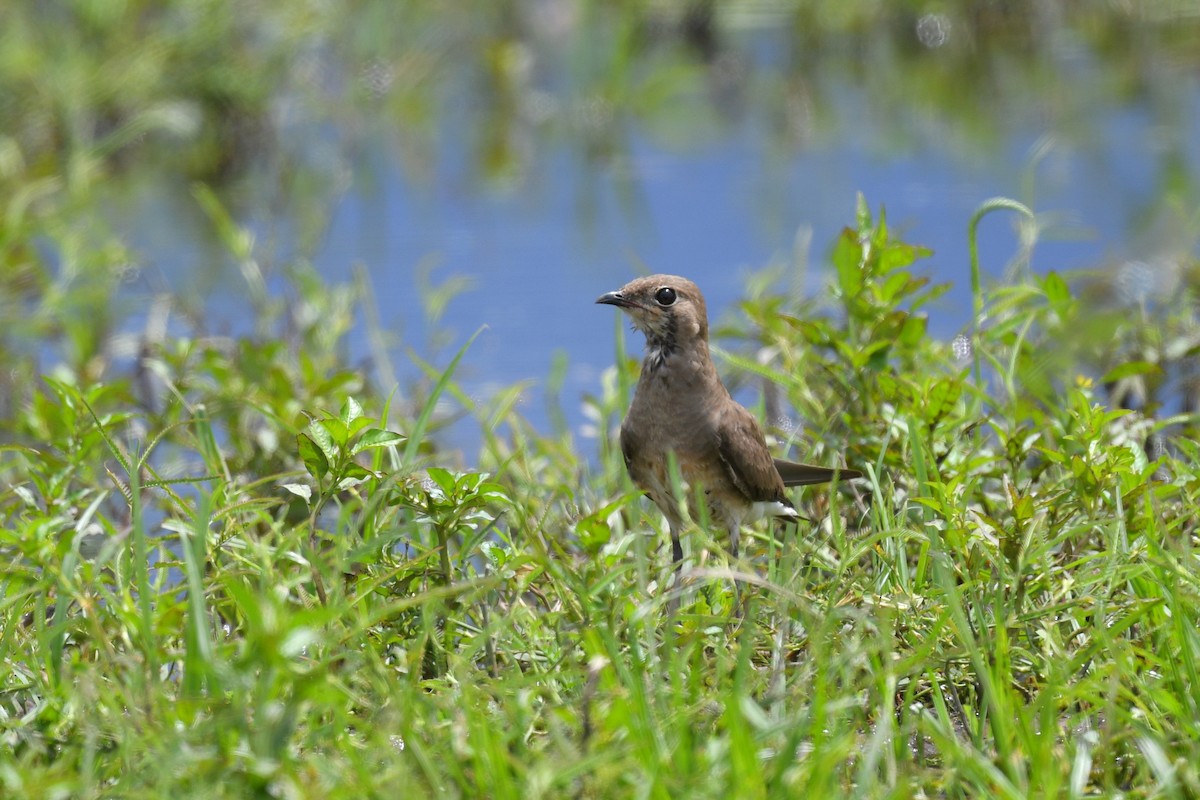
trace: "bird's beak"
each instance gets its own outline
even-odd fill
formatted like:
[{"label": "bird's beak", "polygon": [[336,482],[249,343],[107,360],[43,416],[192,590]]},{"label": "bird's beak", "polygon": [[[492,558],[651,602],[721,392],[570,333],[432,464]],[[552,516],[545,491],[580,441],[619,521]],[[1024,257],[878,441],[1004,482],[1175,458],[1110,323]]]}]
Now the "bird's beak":
[{"label": "bird's beak", "polygon": [[624,297],[619,291],[613,291],[600,296],[595,302],[598,304],[607,304],[616,306],[622,308],[629,308],[636,307],[637,304]]}]

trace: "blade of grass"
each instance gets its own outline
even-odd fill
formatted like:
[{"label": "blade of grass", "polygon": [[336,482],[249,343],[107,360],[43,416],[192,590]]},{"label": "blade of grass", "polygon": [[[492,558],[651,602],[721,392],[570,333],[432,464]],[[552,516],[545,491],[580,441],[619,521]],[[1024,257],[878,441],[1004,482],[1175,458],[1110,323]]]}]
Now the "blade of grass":
[{"label": "blade of grass", "polygon": [[438,400],[450,384],[456,368],[475,339],[486,329],[486,325],[476,330],[458,350],[435,384],[413,427],[407,434],[409,438],[403,456],[402,465],[407,469],[412,469],[422,441]]}]

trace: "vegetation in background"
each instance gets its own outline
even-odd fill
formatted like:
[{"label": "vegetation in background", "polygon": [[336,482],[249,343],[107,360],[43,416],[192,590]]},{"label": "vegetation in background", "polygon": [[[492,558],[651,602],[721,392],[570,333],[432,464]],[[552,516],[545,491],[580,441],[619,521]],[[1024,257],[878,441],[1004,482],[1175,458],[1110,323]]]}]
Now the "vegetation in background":
[{"label": "vegetation in background", "polygon": [[[681,614],[668,618],[663,523],[630,485],[612,438],[637,374],[619,328],[600,393],[585,400],[600,449],[558,424],[542,432],[517,413],[520,385],[479,403],[455,383],[461,348],[422,366],[425,381],[397,387],[381,346],[361,369],[345,346],[358,314],[374,319],[366,280],[330,287],[299,256],[272,264],[235,212],[234,178],[271,176],[265,192],[316,199],[305,236],[320,237],[323,181],[320,115],[354,117],[358,92],[406,122],[398,146],[418,172],[434,142],[439,80],[468,80],[488,101],[471,108],[485,180],[514,180],[531,170],[534,133],[571,127],[587,158],[614,158],[622,114],[652,115],[681,97],[709,115],[741,85],[802,99],[823,41],[885,46],[873,31],[913,26],[925,11],[901,2],[867,31],[865,3],[780,3],[805,47],[759,82],[717,81],[737,64],[737,15],[755,4],[659,4],[610,15],[603,4],[579,3],[565,30],[584,40],[553,74],[529,70],[528,52],[556,49],[525,4],[490,3],[429,16],[423,4],[261,5],[126,2],[5,3],[0,14],[0,560],[0,794],[5,797],[490,796],[495,797],[1200,796],[1200,579],[1198,541],[1196,261],[1182,258],[1168,286],[1131,267],[1111,280],[1019,271],[1002,286],[975,285],[975,327],[948,343],[927,336],[924,311],[943,289],[922,277],[922,249],[901,241],[863,204],[830,251],[830,293],[823,303],[777,291],[792,263],[755,277],[717,342],[726,375],[756,385],[781,453],[864,469],[869,480],[796,494],[806,525],[756,532],[741,563],[730,563],[719,535],[693,530]],[[239,273],[255,323],[243,336],[215,334],[187,299],[158,294],[141,303],[121,290],[141,265],[89,205],[105,179],[159,158],[188,194]],[[449,405],[477,422],[483,444],[467,465],[439,451],[437,433]],[[1140,69],[1187,47],[1185,28],[1150,12],[1136,19],[1168,42],[1112,77],[1136,88]],[[1027,35],[1025,57],[995,72],[1037,82],[1054,73],[1050,40]],[[925,25],[1029,27],[1024,3],[1020,12],[947,13]],[[1102,50],[1128,18],[1082,15],[1073,34]],[[921,83],[956,108],[956,63],[913,57],[945,78]],[[732,615],[733,575],[752,583],[747,613]],[[781,113],[780,143],[820,128]],[[425,287],[431,320],[453,288]],[[1188,179],[1165,169],[1164,198]],[[819,26],[830,38],[814,43],[800,35]]]}]

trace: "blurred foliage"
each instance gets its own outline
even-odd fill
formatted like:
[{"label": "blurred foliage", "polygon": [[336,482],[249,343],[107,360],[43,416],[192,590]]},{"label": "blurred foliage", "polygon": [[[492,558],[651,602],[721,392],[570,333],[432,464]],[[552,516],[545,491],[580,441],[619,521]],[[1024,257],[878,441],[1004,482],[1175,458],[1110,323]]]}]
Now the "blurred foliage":
[{"label": "blurred foliage", "polygon": [[[587,162],[622,157],[630,119],[677,145],[695,146],[705,126],[752,117],[773,146],[789,150],[839,135],[855,124],[887,125],[893,146],[904,147],[921,125],[937,124],[948,147],[967,151],[993,146],[1015,107],[1034,106],[1061,132],[1090,124],[1080,115],[1080,71],[1089,70],[1088,84],[1125,98],[1145,97],[1154,114],[1171,115],[1170,74],[1186,75],[1196,67],[1200,21],[1174,0],[1138,3],[1074,2],[937,3],[812,0],[765,2],[670,1],[646,4],[555,0],[510,0],[432,5],[417,2],[285,3],[237,4],[220,0],[84,0],[50,3],[14,0],[0,9],[0,177],[63,175],[74,189],[119,168],[155,161],[193,179],[219,183],[248,170],[284,178],[298,162],[327,175],[328,147],[351,154],[367,136],[384,136],[415,179],[428,170],[444,124],[459,125],[474,138],[474,174],[497,184],[527,180],[547,139],[566,142]],[[837,119],[835,99],[848,83],[865,90],[866,120]]]}]

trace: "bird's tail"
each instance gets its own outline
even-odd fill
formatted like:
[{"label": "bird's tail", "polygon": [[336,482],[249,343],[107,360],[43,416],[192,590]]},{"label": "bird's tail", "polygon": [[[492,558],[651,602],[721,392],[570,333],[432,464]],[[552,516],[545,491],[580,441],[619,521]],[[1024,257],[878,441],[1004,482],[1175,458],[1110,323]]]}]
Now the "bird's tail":
[{"label": "bird's tail", "polygon": [[826,483],[836,479],[843,481],[862,477],[862,473],[856,470],[846,469],[837,469],[798,463],[775,458],[774,463],[776,469],[783,480],[785,486],[799,486]]}]

